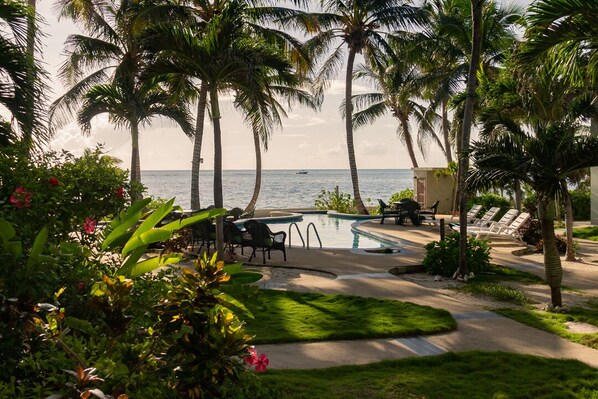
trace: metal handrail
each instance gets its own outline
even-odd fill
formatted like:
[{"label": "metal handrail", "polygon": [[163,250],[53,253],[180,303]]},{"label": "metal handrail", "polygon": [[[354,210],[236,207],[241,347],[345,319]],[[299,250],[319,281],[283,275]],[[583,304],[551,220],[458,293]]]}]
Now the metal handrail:
[{"label": "metal handrail", "polygon": [[289,225],[288,233],[289,243],[289,248],[291,248],[292,243],[291,245],[292,230],[292,226],[295,226],[300,238],[302,242],[302,246],[305,247],[305,242],[298,226],[296,222],[294,222]]},{"label": "metal handrail", "polygon": [[319,243],[320,249],[322,248],[322,242],[316,228],[315,224],[312,222],[310,222],[307,227],[307,249],[309,249],[309,245],[310,241],[309,239],[310,235],[310,227],[314,226],[313,227],[313,229],[315,233]]}]

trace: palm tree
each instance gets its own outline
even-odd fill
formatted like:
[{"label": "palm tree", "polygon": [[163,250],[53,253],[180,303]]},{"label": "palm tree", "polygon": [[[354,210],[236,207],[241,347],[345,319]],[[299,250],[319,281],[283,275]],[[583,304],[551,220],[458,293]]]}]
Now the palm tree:
[{"label": "palm tree", "polygon": [[[283,18],[299,18],[304,15],[304,11],[279,6],[275,0],[250,0],[245,2],[247,7],[246,12],[247,17],[244,22],[252,34],[277,45],[292,53],[294,59],[302,69],[306,69],[309,62],[306,54],[301,48],[301,43],[289,34],[265,25],[278,22]],[[180,22],[190,23],[199,31],[228,5],[228,0],[196,0],[181,4],[164,4],[156,8],[156,13],[176,13]],[[196,122],[193,151],[191,178],[191,209],[200,209],[199,176],[202,159],[201,154],[204,130],[205,112],[208,100],[208,90],[206,85],[199,83],[197,90],[197,100]],[[295,5],[306,3],[305,1],[294,1]]]},{"label": "palm tree", "polygon": [[462,278],[468,273],[467,266],[467,244],[468,240],[467,225],[467,202],[466,181],[469,168],[470,135],[473,122],[473,117],[477,79],[476,77],[479,66],[481,56],[482,32],[482,11],[485,0],[471,0],[472,30],[472,44],[469,71],[467,80],[466,99],[464,110],[462,130],[458,140],[457,151],[458,149],[458,168],[457,191],[459,199],[459,221],[460,225],[459,258],[459,267],[457,271],[457,276]]},{"label": "palm tree", "polygon": [[130,130],[132,142],[131,165],[131,181],[137,189],[131,196],[135,199],[140,197],[138,185],[141,181],[139,150],[139,126],[154,116],[161,115],[180,124],[183,131],[188,135],[192,135],[192,129],[187,111],[173,91],[166,95],[168,80],[142,79],[142,70],[146,62],[141,46],[140,28],[148,21],[141,17],[148,13],[149,8],[138,2],[124,1],[120,3],[62,0],[58,4],[60,17],[68,17],[81,24],[88,36],[75,34],[68,36],[66,43],[66,52],[69,57],[62,66],[58,75],[70,88],[50,106],[51,127],[54,129],[67,123],[75,113],[85,132],[89,132],[89,122],[95,116],[102,113],[109,113],[111,121],[118,125],[127,126]]},{"label": "palm tree", "polygon": [[562,277],[562,268],[554,237],[554,221],[555,203],[559,197],[568,200],[567,180],[581,169],[598,165],[598,138],[580,134],[580,117],[591,117],[594,113],[593,104],[596,100],[595,95],[582,90],[572,90],[561,80],[552,80],[547,76],[526,77],[513,68],[508,68],[491,84],[494,90],[487,90],[493,95],[484,101],[481,117],[485,125],[481,136],[485,139],[474,146],[473,154],[477,170],[468,178],[468,186],[486,187],[493,183],[504,184],[516,179],[529,184],[536,192],[539,202],[538,207],[544,245],[544,262],[547,281],[551,288],[552,306],[562,306],[560,288]]},{"label": "palm tree", "polygon": [[[448,112],[449,105],[453,97],[462,90],[466,82],[470,64],[472,41],[472,8],[469,0],[429,0],[423,6],[430,17],[430,21],[422,32],[414,34],[412,40],[419,53],[418,63],[423,70],[422,84],[427,87],[425,96],[430,102],[429,112],[436,112],[440,109],[442,135],[447,162],[452,162],[452,151],[453,135],[460,125],[454,126],[452,132]],[[485,1],[482,6],[481,39],[481,60],[482,68],[487,70],[492,68],[503,59],[503,55],[511,49],[516,40],[515,27],[521,18],[522,11],[516,7],[500,7],[493,1]]]},{"label": "palm tree", "polygon": [[[312,14],[312,18],[298,22],[302,23],[307,32],[312,32],[317,27],[318,33],[306,43],[312,51],[316,60],[327,56],[317,75],[320,89],[324,89],[332,77],[337,74],[342,62],[346,47],[348,51],[346,61],[344,112],[347,148],[356,209],[361,214],[368,214],[367,210],[364,205],[360,193],[354,145],[353,129],[352,76],[356,56],[363,53],[370,54],[389,48],[386,38],[387,31],[416,26],[423,22],[423,15],[418,8],[412,6],[407,2],[392,0],[353,0],[343,1],[321,0],[321,5],[323,12]],[[335,43],[338,39],[342,40],[340,44]]]},{"label": "palm tree", "polygon": [[415,140],[412,134],[409,122],[412,117],[416,118],[419,123],[417,142],[421,152],[425,156],[426,144],[430,139],[442,148],[442,144],[434,132],[431,123],[427,118],[426,107],[420,104],[414,94],[418,92],[418,88],[415,83],[419,77],[419,71],[416,65],[407,62],[401,55],[394,54],[390,56],[383,56],[373,57],[367,64],[359,65],[354,76],[359,79],[365,79],[376,88],[379,92],[358,94],[352,97],[353,107],[356,111],[353,115],[353,125],[355,129],[370,124],[379,117],[389,112],[398,120],[397,135],[406,147],[413,166],[418,167],[414,149]]},{"label": "palm tree", "polygon": [[[210,105],[210,115],[213,124],[215,149],[214,162],[214,203],[217,208],[223,207],[222,182],[222,155],[219,94],[222,91],[235,91],[239,93],[256,93],[263,89],[263,82],[273,75],[291,87],[295,84],[290,62],[284,57],[278,49],[257,38],[248,36],[245,23],[246,7],[241,1],[231,0],[226,4],[221,13],[210,20],[200,32],[188,27],[175,25],[158,27],[153,30],[153,35],[147,39],[147,49],[156,60],[151,67],[150,71],[156,74],[167,74],[182,75],[201,80],[207,87]],[[218,253],[222,255],[223,241],[222,217],[217,217],[216,222],[217,244]]]},{"label": "palm tree", "polygon": [[[84,94],[82,103],[77,114],[77,120],[84,133],[89,133],[91,129],[91,120],[98,115],[106,113],[109,115],[109,120],[117,126],[124,126],[130,130],[132,144],[131,167],[131,182],[140,182],[141,174],[139,152],[139,139],[140,127],[148,122],[152,117],[161,116],[176,122],[188,136],[193,137],[193,127],[191,117],[186,106],[176,102],[170,102],[171,94],[154,81],[137,84],[131,84],[127,80],[123,81],[119,79],[111,84],[102,84],[93,86]],[[139,199],[139,188],[135,188],[133,199]]]},{"label": "palm tree", "polygon": [[266,80],[261,83],[261,90],[249,92],[238,92],[235,99],[235,104],[244,114],[246,123],[251,126],[253,136],[256,159],[256,176],[253,193],[250,201],[245,209],[245,213],[253,213],[258,199],[261,186],[261,145],[267,150],[273,127],[282,127],[282,118],[287,116],[285,108],[280,104],[279,99],[285,100],[289,108],[294,102],[313,109],[318,109],[320,102],[309,93],[301,88],[300,82],[304,81],[303,86],[308,83],[298,74],[296,78],[297,86],[292,86],[277,84],[275,76],[265,76]]},{"label": "palm tree", "polygon": [[[45,142],[49,137],[43,125],[42,111],[43,105],[43,85],[40,78],[44,75],[32,54],[27,53],[27,47],[29,43],[29,26],[33,25],[35,21],[29,9],[20,2],[7,0],[0,4],[0,24],[4,29],[0,30],[0,105],[4,106],[16,123],[16,127],[0,116],[0,134],[4,143],[16,142],[20,136],[28,147],[35,142]],[[17,131],[21,132],[18,136]]]},{"label": "palm tree", "polygon": [[591,84],[595,91],[598,83],[598,3],[593,0],[539,0],[531,5],[528,11],[526,37],[526,41],[519,55],[520,64],[529,69],[545,64],[553,71],[577,86]]}]

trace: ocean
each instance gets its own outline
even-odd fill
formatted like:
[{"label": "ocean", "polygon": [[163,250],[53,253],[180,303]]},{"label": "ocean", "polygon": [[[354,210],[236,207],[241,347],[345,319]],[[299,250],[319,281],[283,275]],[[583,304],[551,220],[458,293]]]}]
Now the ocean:
[{"label": "ocean", "polygon": [[[262,175],[262,184],[256,208],[261,209],[294,208],[313,208],[316,197],[323,190],[333,191],[337,184],[342,192],[353,194],[349,170],[330,170],[307,170],[308,174],[297,174],[297,170],[263,170]],[[376,170],[368,169],[359,171],[359,181],[362,198],[366,203],[377,204],[378,197],[387,201],[393,193],[409,188],[413,188],[413,172],[408,169],[390,169]],[[187,210],[190,206],[190,188],[191,170],[179,170],[177,171],[142,171],[141,178],[143,183],[147,188],[146,195],[168,199],[176,197],[175,203]],[[224,206],[229,209],[233,207],[245,208],[252,196],[255,178],[255,170],[223,170],[223,184]],[[201,206],[205,207],[213,203],[213,170],[201,171],[200,172],[200,196]]]}]

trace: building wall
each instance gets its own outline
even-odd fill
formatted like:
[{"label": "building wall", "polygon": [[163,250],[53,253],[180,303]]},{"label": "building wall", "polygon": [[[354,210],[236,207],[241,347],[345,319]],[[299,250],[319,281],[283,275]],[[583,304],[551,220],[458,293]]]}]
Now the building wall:
[{"label": "building wall", "polygon": [[425,202],[424,207],[430,207],[436,200],[440,201],[438,209],[438,213],[450,214],[452,210],[452,197],[454,182],[452,178],[448,176],[443,176],[438,178],[433,175],[437,169],[437,168],[430,170],[430,168],[413,168],[414,176],[414,194],[417,200],[417,180],[422,178],[426,180],[425,195]]}]

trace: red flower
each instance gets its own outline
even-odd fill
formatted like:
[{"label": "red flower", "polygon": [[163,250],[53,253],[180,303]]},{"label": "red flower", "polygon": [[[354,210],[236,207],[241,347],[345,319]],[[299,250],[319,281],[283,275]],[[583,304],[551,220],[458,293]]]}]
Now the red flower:
[{"label": "red flower", "polygon": [[254,365],[258,362],[257,351],[254,349],[250,349],[248,350],[249,356],[245,357],[244,356],[244,361],[249,365]]},{"label": "red flower", "polygon": [[97,222],[87,217],[84,222],[83,226],[85,233],[90,234],[91,234],[95,231],[96,225]]},{"label": "red flower", "polygon": [[10,202],[14,204],[18,208],[25,208],[30,206],[32,193],[27,191],[24,187],[17,187],[14,192],[10,197]]},{"label": "red flower", "polygon": [[85,287],[85,283],[83,282],[79,282],[78,285],[79,290],[83,290]]},{"label": "red flower", "polygon": [[115,189],[116,196],[119,198],[123,198],[124,194],[124,188],[122,187],[118,187],[120,188]]},{"label": "red flower", "polygon": [[49,180],[49,183],[53,186],[58,186],[59,184],[59,180],[57,178],[53,177],[52,176]]},{"label": "red flower", "polygon": [[256,372],[265,372],[267,367],[269,363],[269,360],[266,355],[262,353],[257,360],[255,368]]}]

